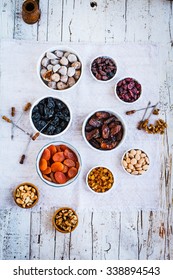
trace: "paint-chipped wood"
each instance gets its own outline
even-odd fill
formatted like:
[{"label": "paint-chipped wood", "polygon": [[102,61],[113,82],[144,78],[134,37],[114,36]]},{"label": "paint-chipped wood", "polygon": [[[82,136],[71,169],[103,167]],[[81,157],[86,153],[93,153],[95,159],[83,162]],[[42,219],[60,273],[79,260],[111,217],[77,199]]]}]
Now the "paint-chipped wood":
[{"label": "paint-chipped wood", "polygon": [[[140,210],[140,211],[126,213],[113,211],[108,213],[92,212],[87,210],[80,213],[80,222],[78,228],[71,234],[63,235],[55,231],[51,223],[51,218],[55,209],[50,209],[45,212],[41,209],[28,211],[0,210],[0,259],[173,259],[173,179],[172,175],[173,125],[173,82],[173,5],[172,1],[144,0],[126,0],[122,1],[116,0],[103,0],[92,1],[78,0],[66,1],[40,0],[41,18],[39,22],[33,25],[28,25],[22,21],[21,8],[23,0],[2,0],[0,4],[0,38],[13,38],[21,40],[48,41],[56,43],[61,42],[93,42],[109,43],[122,42],[152,42],[160,44],[160,55],[161,63],[159,71],[161,116],[167,121],[168,125],[167,131],[163,139],[161,155],[161,170],[159,190],[160,194],[159,207],[158,212]],[[90,4],[96,2],[95,6]]]}]

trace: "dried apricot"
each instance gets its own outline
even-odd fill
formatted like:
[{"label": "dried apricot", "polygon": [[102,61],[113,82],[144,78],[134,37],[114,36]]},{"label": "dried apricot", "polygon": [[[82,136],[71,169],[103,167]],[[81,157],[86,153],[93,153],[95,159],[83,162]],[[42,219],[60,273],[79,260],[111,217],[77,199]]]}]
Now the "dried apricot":
[{"label": "dried apricot", "polygon": [[44,174],[43,173],[43,178],[51,182],[52,182],[52,179],[48,176]]},{"label": "dried apricot", "polygon": [[62,171],[63,173],[67,173],[68,172],[68,168],[65,164],[64,167]]},{"label": "dried apricot", "polygon": [[47,148],[43,151],[41,158],[47,160],[49,160],[51,156],[50,150]]},{"label": "dried apricot", "polygon": [[50,177],[52,181],[52,182],[57,183],[54,177],[54,173],[52,172],[50,173]]},{"label": "dried apricot", "polygon": [[51,166],[51,170],[54,172],[58,171],[62,171],[64,167],[64,165],[60,162],[54,162]]},{"label": "dried apricot", "polygon": [[66,147],[68,146],[63,145],[60,145],[61,150],[64,151],[69,148]]},{"label": "dried apricot", "polygon": [[54,176],[57,183],[62,184],[66,183],[67,179],[65,175],[63,175],[65,174],[59,171],[58,171],[56,172],[55,172]]},{"label": "dried apricot", "polygon": [[55,162],[62,162],[65,158],[64,153],[62,152],[58,152],[54,154],[53,159]]},{"label": "dried apricot", "polygon": [[68,177],[71,178],[75,177],[77,174],[77,168],[73,167],[71,167],[68,171]]},{"label": "dried apricot", "polygon": [[76,163],[76,167],[78,170],[80,165],[78,161]]},{"label": "dried apricot", "polygon": [[56,146],[55,145],[51,145],[46,149],[49,149],[50,153],[51,151],[51,156],[53,156],[57,151]]},{"label": "dried apricot", "polygon": [[39,163],[39,167],[41,171],[43,171],[47,169],[47,161],[45,159],[41,158]]},{"label": "dried apricot", "polygon": [[42,174],[46,174],[44,175],[49,174],[51,173],[51,168],[49,167],[47,167],[46,170],[42,171]]},{"label": "dried apricot", "polygon": [[70,159],[76,161],[77,159],[76,155],[71,151],[69,149],[65,149],[64,154],[64,156],[68,159]]},{"label": "dried apricot", "polygon": [[65,159],[63,163],[67,166],[70,167],[75,167],[75,162],[73,160],[69,159]]},{"label": "dried apricot", "polygon": [[57,152],[62,152],[60,145],[58,145],[57,147],[56,145]]}]

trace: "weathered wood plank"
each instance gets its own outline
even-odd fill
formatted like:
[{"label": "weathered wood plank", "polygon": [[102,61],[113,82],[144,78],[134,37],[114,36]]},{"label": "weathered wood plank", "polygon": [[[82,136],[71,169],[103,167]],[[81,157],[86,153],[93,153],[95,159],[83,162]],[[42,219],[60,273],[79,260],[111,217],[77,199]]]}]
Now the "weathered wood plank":
[{"label": "weathered wood plank", "polygon": [[1,0],[0,3],[0,14],[1,12],[0,19],[0,27],[1,25],[0,32],[0,38],[10,38],[10,39],[14,37],[14,28],[15,18],[14,14],[15,8],[15,0]]},{"label": "weathered wood plank", "polygon": [[1,220],[3,221],[2,224],[3,230],[1,230],[2,239],[1,240],[1,249],[2,259],[16,259],[20,260],[29,259],[30,236],[30,213],[29,211],[25,211],[25,209],[17,210],[12,209],[10,210],[1,210],[0,212]]},{"label": "weathered wood plank", "polygon": [[14,17],[15,17],[14,26],[14,34],[13,38],[21,40],[21,39],[28,40],[37,40],[37,36],[38,22],[34,24],[27,24],[23,21],[22,16],[22,5],[23,1],[21,0],[16,0],[15,8],[15,12]]}]

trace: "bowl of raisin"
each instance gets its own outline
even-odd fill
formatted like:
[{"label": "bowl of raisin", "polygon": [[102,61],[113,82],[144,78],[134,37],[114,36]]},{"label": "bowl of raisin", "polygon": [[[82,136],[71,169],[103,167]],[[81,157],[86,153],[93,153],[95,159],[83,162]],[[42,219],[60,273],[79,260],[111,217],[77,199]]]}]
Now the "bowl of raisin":
[{"label": "bowl of raisin", "polygon": [[68,185],[75,181],[78,177],[81,171],[82,163],[80,155],[76,148],[70,144],[62,141],[54,141],[42,147],[37,156],[36,163],[36,169],[38,174],[42,181],[49,185],[53,187],[63,187]]},{"label": "bowl of raisin", "polygon": [[34,130],[44,137],[52,138],[58,136],[59,136],[66,132],[70,126],[72,119],[72,113],[70,108],[68,104],[61,99],[58,98],[53,96],[46,96],[39,99],[33,104],[31,109],[30,112],[30,122]]}]

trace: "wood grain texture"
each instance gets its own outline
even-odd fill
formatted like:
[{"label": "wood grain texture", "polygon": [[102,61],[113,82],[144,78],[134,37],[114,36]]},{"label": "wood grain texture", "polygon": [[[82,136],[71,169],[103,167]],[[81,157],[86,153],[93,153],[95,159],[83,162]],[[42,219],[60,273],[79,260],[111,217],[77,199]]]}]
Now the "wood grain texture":
[{"label": "wood grain texture", "polygon": [[162,117],[168,122],[168,128],[163,140],[161,155],[161,161],[162,169],[159,188],[160,192],[160,211],[156,212],[140,210],[134,213],[115,212],[105,213],[85,211],[81,213],[80,223],[77,229],[72,234],[62,235],[54,230],[51,223],[51,217],[55,209],[51,209],[46,212],[41,209],[37,212],[33,210],[29,212],[15,212],[11,210],[0,210],[0,259],[173,259],[173,213],[172,209],[173,201],[172,166],[173,132],[173,83],[173,5],[172,1],[160,0],[121,0],[97,0],[97,6],[91,8],[90,1],[64,0],[57,1],[51,0],[40,0],[41,18],[36,25],[28,25],[23,22],[21,16],[21,10],[22,0],[2,0],[0,4],[1,10],[0,21],[1,25],[0,34],[1,38],[13,38],[21,40],[29,39],[35,41],[66,42],[99,42],[103,43],[128,42],[152,42],[160,44],[160,53],[161,63],[159,71],[160,75],[160,97]]}]

